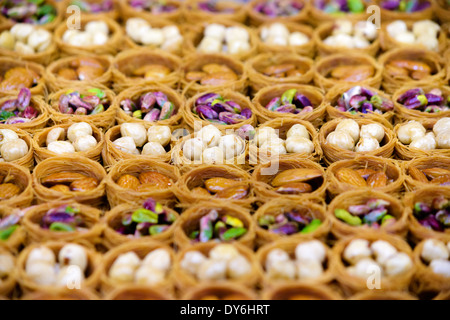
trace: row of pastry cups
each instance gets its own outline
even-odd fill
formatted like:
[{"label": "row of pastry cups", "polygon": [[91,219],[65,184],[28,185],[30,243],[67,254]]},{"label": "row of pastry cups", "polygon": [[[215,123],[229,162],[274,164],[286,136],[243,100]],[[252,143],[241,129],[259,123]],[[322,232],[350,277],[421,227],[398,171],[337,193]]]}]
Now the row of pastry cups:
[{"label": "row of pastry cups", "polygon": [[[328,74],[338,65],[359,66],[370,66],[373,70],[373,75],[360,82],[378,89],[381,85],[386,92],[392,94],[405,85],[424,85],[432,83],[444,84],[449,77],[450,72],[446,69],[443,57],[436,53],[417,49],[403,49],[399,48],[386,52],[378,61],[368,55],[352,53],[351,57],[347,54],[334,54],[314,62],[306,57],[302,57],[293,53],[272,55],[268,54],[257,55],[245,64],[231,57],[220,54],[195,54],[185,57],[184,61],[175,56],[157,50],[141,49],[133,49],[122,52],[114,58],[103,56],[95,56],[88,54],[83,54],[78,57],[67,57],[53,62],[47,69],[45,73],[45,81],[49,89],[53,91],[75,85],[81,85],[80,81],[67,80],[56,75],[59,70],[68,66],[73,60],[85,57],[97,59],[105,70],[104,74],[94,81],[107,86],[114,81],[114,89],[119,92],[131,86],[155,84],[154,80],[133,77],[131,68],[149,64],[161,65],[168,69],[168,75],[158,80],[157,83],[175,87],[181,84],[189,96],[203,90],[224,88],[224,85],[203,85],[189,82],[185,77],[189,72],[200,71],[204,65],[213,63],[226,66],[236,74],[237,79],[227,83],[227,87],[232,85],[235,90],[245,94],[249,85],[253,92],[271,84],[296,83],[307,84],[311,82],[327,91],[337,84],[342,84],[347,82],[330,78]],[[401,59],[411,60],[427,64],[431,71],[429,76],[419,81],[413,80],[403,76],[394,78],[385,67],[389,62]],[[270,65],[291,64],[305,72],[302,76],[281,78],[276,78],[264,75],[262,71]],[[20,63],[5,59],[3,64],[13,67],[26,62]],[[37,65],[30,64],[34,71],[43,77],[42,68]],[[33,91],[43,91],[43,80],[39,81],[40,86]]]},{"label": "row of pastry cups", "polygon": [[[218,12],[209,12],[198,8],[200,0],[190,0],[185,2],[173,1],[168,1],[167,4],[174,6],[175,10],[153,14],[146,10],[137,10],[130,5],[129,1],[125,0],[113,0],[113,10],[93,14],[89,12],[82,12],[85,16],[108,17],[116,20],[119,16],[124,20],[132,16],[137,16],[148,19],[161,18],[177,22],[185,21],[191,23],[201,20],[213,18],[221,20],[228,19],[242,23],[246,21],[248,16],[251,25],[259,25],[266,22],[275,21],[298,22],[309,22],[316,25],[318,21],[333,21],[337,19],[334,15],[326,13],[312,5],[307,1],[294,1],[302,5],[302,9],[295,15],[288,17],[284,16],[272,18],[253,10],[262,0],[253,0],[247,5],[231,2],[233,1],[219,1],[215,4],[220,11]],[[410,13],[393,12],[382,8],[381,11],[385,20],[410,19],[414,20],[431,19],[434,13],[442,23],[449,21],[446,14],[448,10],[445,6],[443,1],[433,1],[433,5],[424,10],[418,12]],[[57,20],[43,26],[50,31],[55,28],[58,23],[64,16],[68,17],[71,13],[64,10],[71,4],[69,0],[59,2],[49,1],[57,10]],[[365,20],[371,15],[366,10],[369,5],[364,3],[364,9],[363,13],[356,14],[352,13],[341,15],[338,18],[343,16],[354,21]],[[232,12],[223,12],[223,10],[232,10]]]},{"label": "row of pastry cups", "polygon": [[[185,56],[197,52],[216,50],[212,47],[198,46],[204,37],[204,33],[208,26],[215,25],[224,28],[233,27],[240,38],[244,37],[248,49],[235,51],[231,56],[241,60],[245,60],[253,56],[258,52],[270,52],[274,53],[287,52],[295,53],[305,56],[314,57],[317,50],[320,56],[346,52],[363,53],[376,56],[381,46],[384,51],[396,48],[428,48],[417,43],[411,44],[401,43],[392,38],[386,30],[388,24],[383,24],[378,36],[363,48],[353,48],[328,45],[324,40],[331,35],[336,26],[332,23],[325,23],[315,30],[306,25],[287,23],[283,25],[266,24],[256,29],[252,29],[236,22],[224,20],[217,25],[214,20],[178,27],[169,21],[160,19],[130,21],[138,26],[122,27],[116,22],[107,18],[100,20],[94,17],[86,17],[81,20],[81,25],[101,23],[110,30],[105,44],[97,45],[88,43],[84,46],[80,44],[74,45],[67,42],[69,37],[67,24],[63,23],[56,29],[51,44],[43,51],[31,54],[16,52],[6,49],[1,49],[2,56],[20,56],[26,60],[47,64],[51,62],[59,55],[89,54],[93,53],[114,55],[125,48],[136,48],[165,49],[172,53]],[[277,37],[288,37],[288,33],[299,33],[295,41],[296,45],[277,45],[266,42],[261,38],[270,28],[279,29],[274,31]],[[155,39],[144,40],[147,45],[132,40],[140,38],[137,33],[141,25],[155,29]],[[447,30],[445,26],[437,35],[437,44],[433,45],[434,50],[443,52],[447,46],[445,30]],[[179,42],[162,46],[165,39],[181,37]],[[11,25],[0,25],[0,31],[10,30]],[[413,22],[407,20],[407,25],[411,30]],[[168,30],[172,27],[178,30]],[[168,36],[163,36],[166,31]],[[280,40],[282,44],[285,40]],[[222,53],[220,49],[217,53]]]},{"label": "row of pastry cups", "polygon": [[[402,291],[411,287],[414,293],[418,294],[425,290],[443,291],[449,288],[446,276],[435,272],[429,265],[429,256],[438,245],[447,250],[446,243],[435,240],[424,240],[416,245],[414,250],[402,239],[394,235],[379,235],[368,233],[363,235],[350,236],[338,241],[333,247],[312,238],[298,239],[290,238],[278,240],[260,247],[256,253],[242,244],[236,243],[224,245],[216,242],[201,243],[175,251],[166,244],[156,241],[142,239],[132,241],[116,246],[101,256],[90,243],[70,240],[48,241],[30,244],[16,257],[3,248],[0,253],[7,255],[9,260],[18,267],[10,271],[0,285],[0,294],[8,294],[17,281],[23,289],[25,294],[38,290],[48,291],[54,293],[65,292],[63,287],[38,282],[39,274],[36,269],[33,276],[26,271],[34,268],[28,261],[32,251],[46,252],[50,249],[56,257],[64,247],[70,243],[75,244],[77,250],[68,253],[72,254],[74,263],[78,260],[75,255],[75,251],[83,250],[87,257],[80,288],[91,290],[100,287],[101,295],[107,295],[124,285],[133,288],[152,287],[173,296],[175,287],[184,294],[193,287],[207,283],[239,285],[251,290],[259,285],[265,289],[274,289],[283,284],[328,285],[336,279],[344,297],[366,290],[368,277],[354,272],[349,266],[365,259],[377,263],[369,257],[375,255],[380,263],[380,283],[385,290]],[[130,260],[124,257],[131,255],[143,260],[150,253],[156,251],[167,256],[168,264],[164,266],[165,275],[153,283],[140,284],[126,273],[128,281],[123,282],[111,276],[116,261],[120,259],[121,267],[126,267]],[[220,252],[238,255],[245,260],[245,276],[231,273],[227,276],[216,269],[216,278],[210,270],[211,280],[202,280],[188,270],[194,267],[191,260],[194,255],[208,256],[213,252],[218,258]],[[318,261],[322,273],[310,278],[300,278],[292,277],[290,268],[281,268],[277,274],[272,271],[277,259],[287,258],[285,265],[299,258],[298,269],[302,268],[302,262]],[[396,260],[405,260],[405,266],[398,261],[394,265],[388,266],[388,260],[396,255],[400,256]],[[161,267],[162,261],[153,261],[145,259],[151,267]],[[216,261],[211,256],[209,264],[213,265]],[[224,261],[219,259],[216,264],[222,265]],[[316,249],[311,256],[311,247]],[[33,260],[39,259],[34,253]]]},{"label": "row of pastry cups", "polygon": [[[232,283],[214,283],[210,284],[200,284],[195,286],[180,298],[184,300],[206,300],[212,297],[222,300],[234,298],[242,300],[298,300],[302,299],[307,300],[343,300],[342,296],[338,294],[337,289],[329,286],[314,284],[280,284],[259,294],[241,285]],[[159,290],[151,287],[132,285],[122,285],[103,298],[109,300],[173,300],[175,297],[169,294],[159,292]],[[57,292],[43,290],[39,290],[21,297],[22,300],[51,300],[60,299],[83,300],[96,300],[100,299],[99,295],[94,291],[87,289],[81,289],[79,290],[64,290]],[[401,291],[377,291],[370,290],[358,293],[347,299],[353,300],[417,300],[417,296]],[[433,300],[448,300],[449,296],[448,291],[442,291],[433,298]]]},{"label": "row of pastry cups", "polygon": [[[268,161],[301,158],[318,161],[323,158],[328,165],[340,160],[351,159],[359,155],[375,156],[389,158],[395,154],[399,159],[408,160],[421,156],[448,156],[450,151],[446,146],[443,133],[447,132],[446,125],[448,117],[444,118],[424,121],[407,121],[397,124],[393,130],[391,124],[382,118],[373,120],[361,118],[349,119],[336,118],[325,123],[318,130],[310,123],[310,119],[302,120],[291,117],[271,120],[255,128],[257,136],[249,141],[243,139],[239,130],[243,125],[255,125],[256,121],[255,116],[249,119],[248,123],[235,125],[230,128],[221,128],[207,123],[201,123],[202,129],[195,128],[197,118],[188,110],[192,122],[179,125],[146,125],[138,120],[124,121],[103,133],[100,127],[89,121],[60,121],[60,124],[34,131],[33,136],[19,128],[21,124],[15,125],[0,125],[1,129],[13,130],[27,144],[27,149],[11,162],[33,169],[35,163],[68,152],[73,154],[76,150],[56,149],[49,149],[47,145],[49,134],[58,131],[64,132],[64,137],[72,125],[83,122],[85,126],[90,126],[92,135],[97,142],[75,154],[98,161],[102,158],[105,166],[110,166],[121,160],[128,159],[151,159],[173,164],[178,167],[197,166],[202,164],[213,163],[237,165],[243,168],[249,168]],[[157,149],[144,152],[134,152],[141,137],[134,136],[141,132],[148,138],[144,140],[157,142],[162,145]],[[206,147],[210,148],[217,147],[222,139],[223,161],[216,157],[203,159],[202,154]],[[409,146],[411,130],[421,131],[421,138],[417,136],[412,140],[420,138],[422,142],[417,141]],[[305,133],[304,139],[292,139],[293,131],[299,128]],[[164,141],[154,140],[154,132],[164,132],[166,137]],[[363,149],[370,139],[376,139],[375,144],[368,149]],[[213,137],[215,142],[207,146],[200,142]],[[125,145],[117,139],[131,137]],[[284,152],[276,148],[281,142]],[[125,127],[129,127],[130,133],[124,133]],[[267,149],[262,143],[267,139]],[[231,140],[225,144],[225,139],[232,139]],[[357,128],[357,132],[352,132]],[[349,145],[351,139],[351,149]]]},{"label": "row of pastry cups", "polygon": [[[420,188],[413,193],[402,197],[403,202],[397,198],[399,194],[390,195],[386,193],[368,188],[361,188],[345,191],[339,195],[326,207],[323,201],[325,194],[327,183],[323,182],[319,188],[310,194],[296,195],[281,195],[274,192],[267,181],[271,177],[261,177],[256,182],[243,171],[227,167],[207,166],[193,170],[182,176],[175,176],[178,172],[168,165],[147,161],[138,162],[126,161],[120,163],[105,177],[104,169],[94,162],[86,159],[76,158],[85,171],[70,166],[67,157],[48,159],[41,163],[32,177],[22,168],[14,165],[2,165],[1,169],[20,179],[24,191],[16,197],[3,203],[24,208],[29,212],[23,223],[28,231],[29,237],[34,241],[41,239],[59,239],[60,235],[39,227],[40,216],[56,204],[48,204],[54,200],[78,201],[84,203],[83,208],[88,209],[88,213],[81,212],[88,217],[90,232],[76,232],[63,235],[69,239],[97,239],[104,230],[105,244],[109,247],[131,240],[130,238],[114,231],[124,214],[140,207],[147,198],[151,197],[172,207],[177,203],[176,196],[182,206],[189,206],[178,221],[166,231],[151,238],[166,241],[170,243],[174,240],[180,247],[191,245],[187,228],[211,210],[217,208],[221,215],[231,215],[241,220],[249,232],[237,241],[252,247],[253,243],[263,244],[281,237],[258,226],[258,219],[266,214],[277,215],[287,207],[308,213],[312,218],[321,220],[322,224],[308,236],[325,237],[330,231],[339,238],[372,230],[364,227],[355,227],[341,221],[335,217],[334,210],[351,205],[364,204],[371,198],[382,199],[390,203],[390,215],[396,218],[397,222],[379,229],[380,233],[394,233],[405,237],[409,228],[415,239],[434,237],[448,241],[448,234],[427,229],[421,225],[413,215],[412,209],[417,201],[431,202],[437,195],[449,196],[448,187],[428,186]],[[69,172],[81,172],[100,181],[99,185],[93,190],[71,194],[64,194],[47,188],[41,184],[41,180],[52,173]],[[233,179],[249,186],[248,196],[239,200],[226,200],[213,197],[197,196],[192,190],[209,177]],[[118,186],[116,181],[125,174],[136,175],[144,171],[155,171],[168,177],[173,181],[172,187],[139,192]],[[105,191],[112,210],[105,215],[103,227],[99,227],[100,217],[102,212],[89,206],[103,206]],[[274,200],[256,210],[252,218],[248,210],[257,199]],[[304,160],[302,166],[317,169],[314,163]],[[40,206],[29,208],[35,196]],[[12,240],[11,247],[17,247],[17,242]],[[402,185],[394,182],[398,187],[398,191],[402,190]],[[193,204],[203,200],[202,206]],[[309,203],[299,204],[299,200]],[[296,236],[304,237],[303,233]],[[167,209],[177,215],[173,210]]]}]

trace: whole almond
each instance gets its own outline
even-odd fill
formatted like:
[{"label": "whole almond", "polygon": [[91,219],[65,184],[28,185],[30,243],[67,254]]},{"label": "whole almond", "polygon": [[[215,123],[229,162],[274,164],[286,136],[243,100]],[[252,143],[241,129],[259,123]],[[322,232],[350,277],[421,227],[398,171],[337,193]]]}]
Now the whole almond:
[{"label": "whole almond", "polygon": [[336,176],[339,181],[345,183],[347,183],[356,187],[367,187],[367,184],[363,177],[354,170],[349,168],[343,168],[336,172]]},{"label": "whole almond", "polygon": [[240,181],[235,180],[221,177],[217,177],[215,178],[211,178],[205,181],[205,186],[207,190],[208,191],[214,193],[220,192],[221,191],[232,186],[240,183]]},{"label": "whole almond", "polygon": [[372,169],[366,168],[362,169],[360,169],[354,170],[365,179],[366,179],[371,175],[376,173],[378,172]]},{"label": "whole almond", "polygon": [[240,185],[235,185],[222,190],[218,192],[215,196],[218,198],[230,199],[237,200],[245,198],[248,194],[249,186],[245,184],[238,184]]},{"label": "whole almond", "polygon": [[87,178],[88,177],[84,175],[76,172],[61,172],[59,173],[51,174],[48,176],[41,179],[41,182],[43,185],[50,186],[57,184],[69,184],[75,181]]},{"label": "whole almond", "polygon": [[225,65],[216,64],[214,63],[210,63],[212,64],[207,64],[202,67],[202,71],[206,72],[208,74],[216,73],[221,72],[233,72],[230,68]]},{"label": "whole almond", "polygon": [[322,176],[322,172],[318,169],[308,168],[296,168],[294,169],[290,169],[283,171],[275,176],[271,183],[272,186],[276,187],[284,185],[288,183],[303,182],[311,180]]},{"label": "whole almond", "polygon": [[196,187],[191,190],[191,194],[194,196],[205,197],[211,196],[211,194],[204,188],[200,187]]},{"label": "whole almond", "polygon": [[287,72],[295,69],[295,65],[291,64],[281,64],[279,65],[274,65],[266,67],[263,71],[264,74],[270,76],[277,75],[275,74],[285,73]]},{"label": "whole almond", "polygon": [[233,72],[218,72],[216,73],[208,74],[201,79],[201,84],[204,85],[210,85],[212,86],[223,85],[232,81],[234,81],[238,79],[237,75]]},{"label": "whole almond", "polygon": [[385,187],[387,184],[388,179],[387,175],[383,172],[378,172],[373,174],[368,177],[367,182],[368,186],[372,187],[373,188],[378,188]]},{"label": "whole almond", "polygon": [[190,71],[192,72],[188,72],[185,77],[187,81],[201,81],[201,80],[205,75],[206,77],[206,73],[201,71]]},{"label": "whole almond", "polygon": [[21,190],[17,185],[10,183],[3,183],[5,184],[0,184],[0,200],[4,200],[9,199],[17,195],[21,192]]},{"label": "whole almond", "polygon": [[49,189],[51,189],[58,192],[66,193],[71,192],[70,187],[66,185],[62,184],[58,184],[53,186]]},{"label": "whole almond", "polygon": [[139,179],[134,176],[129,174],[125,174],[118,179],[116,183],[121,187],[127,189],[136,189],[140,184]]},{"label": "whole almond", "polygon": [[429,179],[434,179],[442,176],[449,175],[450,175],[450,170],[445,169],[441,168],[429,168],[421,170]]},{"label": "whole almond", "polygon": [[312,192],[312,188],[310,184],[302,182],[298,182],[294,183],[289,183],[279,187],[275,189],[276,192],[282,194],[297,194],[308,193]]},{"label": "whole almond", "polygon": [[99,184],[98,180],[92,177],[87,177],[87,178],[79,180],[77,180],[71,183],[70,186],[71,191],[78,192],[82,192],[89,191],[95,189],[98,185]]},{"label": "whole almond", "polygon": [[144,172],[139,175],[139,180],[141,184],[147,184],[154,185],[159,188],[162,189],[170,187],[172,184],[172,180],[166,176],[160,173],[156,172]]},{"label": "whole almond", "polygon": [[409,174],[413,179],[423,183],[428,183],[429,181],[423,172],[423,171],[415,167],[410,167],[408,171],[409,171]]}]

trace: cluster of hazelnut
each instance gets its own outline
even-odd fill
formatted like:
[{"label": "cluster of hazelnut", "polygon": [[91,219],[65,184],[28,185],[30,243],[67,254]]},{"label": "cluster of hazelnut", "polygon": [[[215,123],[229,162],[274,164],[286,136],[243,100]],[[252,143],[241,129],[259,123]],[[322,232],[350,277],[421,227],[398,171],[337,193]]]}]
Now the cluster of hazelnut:
[{"label": "cluster of hazelnut", "polygon": [[275,129],[271,127],[263,127],[257,130],[256,134],[254,139],[261,153],[279,154],[294,153],[303,153],[310,154],[314,152],[314,146],[309,133],[305,126],[301,124],[295,124],[287,131],[286,140],[281,139],[277,134]]},{"label": "cluster of hazelnut", "polygon": [[263,42],[269,45],[286,46],[300,46],[305,44],[309,42],[310,38],[305,34],[301,32],[297,31],[291,33],[285,25],[281,23],[274,23],[270,25],[262,27],[260,33],[260,37]]},{"label": "cluster of hazelnut", "polygon": [[205,163],[209,164],[222,163],[224,159],[229,160],[243,153],[245,148],[245,143],[243,139],[234,134],[229,134],[223,135],[218,128],[213,125],[209,125],[202,128],[194,134],[194,138],[187,139],[184,143],[182,149],[184,157],[190,160],[201,160]]},{"label": "cluster of hazelnut", "polygon": [[436,23],[430,20],[424,20],[418,21],[413,23],[410,31],[407,25],[403,20],[397,20],[392,22],[387,25],[386,29],[390,36],[399,42],[412,45],[416,44],[425,46],[427,49],[437,51],[439,48],[438,38],[438,34],[440,31],[440,26]]},{"label": "cluster of hazelnut", "polygon": [[12,130],[8,129],[0,129],[0,153],[1,155],[0,162],[6,161],[7,162],[18,160],[27,154],[29,150],[29,148],[26,142],[18,136],[16,132]]},{"label": "cluster of hazelnut", "polygon": [[363,125],[360,128],[358,123],[351,119],[347,119],[340,121],[335,130],[329,134],[326,138],[327,143],[331,144],[346,150],[358,152],[369,152],[380,148],[380,144],[385,135],[384,129],[381,125],[374,123]]},{"label": "cluster of hazelnut", "polygon": [[90,21],[84,26],[84,30],[69,29],[65,31],[62,38],[63,42],[73,46],[81,47],[90,46],[96,46],[105,45],[109,38],[109,27],[105,22],[101,21]]},{"label": "cluster of hazelnut", "polygon": [[249,35],[248,31],[244,28],[236,26],[229,27],[219,24],[208,24],[204,30],[204,36],[197,48],[199,52],[208,53],[219,53],[238,54],[250,51]]},{"label": "cluster of hazelnut", "polygon": [[265,268],[268,276],[272,279],[279,279],[292,280],[297,279],[301,280],[306,279],[314,279],[323,275],[324,271],[323,265],[326,259],[326,248],[319,240],[312,240],[298,244],[295,250],[295,257],[294,261],[284,249],[272,249],[267,255],[265,263]]},{"label": "cluster of hazelnut", "polygon": [[423,261],[425,261],[434,273],[450,278],[450,263],[449,259],[450,255],[450,242],[448,242],[446,246],[445,243],[439,240],[435,239],[426,239],[423,245],[422,251],[420,255]]},{"label": "cluster of hazelnut", "polygon": [[363,239],[354,239],[348,244],[343,253],[343,258],[351,265],[347,267],[347,272],[352,275],[357,277],[364,278],[368,277],[368,270],[378,270],[381,272],[381,276],[397,276],[405,273],[412,268],[413,263],[410,257],[405,252],[400,252],[393,246],[390,243],[383,240],[378,240],[371,243],[367,240]]},{"label": "cluster of hazelnut", "polygon": [[70,125],[66,132],[65,128],[56,127],[50,130],[46,138],[46,142],[47,150],[59,154],[81,152],[86,152],[96,147],[98,143],[96,139],[93,135],[93,131],[91,125],[85,122],[81,122]]},{"label": "cluster of hazelnut", "polygon": [[371,42],[377,37],[377,31],[376,27],[373,23],[366,21],[360,21],[354,24],[348,20],[337,20],[333,27],[331,35],[324,39],[323,43],[327,45],[336,47],[359,48],[365,48],[369,46]]},{"label": "cluster of hazelnut", "polygon": [[400,142],[411,147],[423,150],[433,150],[437,148],[442,149],[450,149],[450,119],[448,116],[437,121],[433,127],[433,131],[428,133],[425,127],[420,122],[413,120],[400,126],[397,133],[397,136]]},{"label": "cluster of hazelnut", "polygon": [[50,45],[52,41],[52,37],[51,33],[43,29],[37,27],[31,24],[23,23],[17,23],[8,31],[7,29],[0,34],[0,47],[9,50],[13,50],[18,53],[21,54],[29,55],[45,51]]},{"label": "cluster of hazelnut", "polygon": [[157,285],[165,280],[172,264],[171,257],[168,251],[164,249],[155,249],[147,254],[142,261],[137,254],[133,251],[119,255],[112,265],[109,271],[109,277],[115,281],[123,283],[133,283],[147,285]]},{"label": "cluster of hazelnut", "polygon": [[27,276],[39,285],[47,285],[64,287],[71,283],[80,283],[84,280],[86,271],[88,266],[88,257],[84,248],[77,244],[66,244],[58,253],[58,263],[56,263],[55,253],[50,249],[43,245],[33,249],[29,254],[26,263],[25,269]]},{"label": "cluster of hazelnut", "polygon": [[145,20],[141,18],[131,18],[127,20],[125,29],[127,34],[134,42],[139,43],[145,45],[149,45],[158,47],[163,50],[172,51],[180,50],[183,39],[177,26],[173,25],[166,26],[162,28],[154,28]]},{"label": "cluster of hazelnut", "polygon": [[202,252],[195,250],[187,251],[180,264],[181,268],[193,276],[202,281],[220,280],[229,279],[239,279],[251,273],[251,264],[232,244],[219,244],[209,251],[209,257],[205,256]]},{"label": "cluster of hazelnut", "polygon": [[[124,152],[137,155],[141,154],[154,156],[167,154],[165,148],[171,140],[172,135],[170,127],[166,126],[152,126],[147,130],[142,124],[136,123],[125,123],[120,126],[121,137],[113,141],[113,146]],[[139,151],[138,147],[142,147],[142,151]]]}]

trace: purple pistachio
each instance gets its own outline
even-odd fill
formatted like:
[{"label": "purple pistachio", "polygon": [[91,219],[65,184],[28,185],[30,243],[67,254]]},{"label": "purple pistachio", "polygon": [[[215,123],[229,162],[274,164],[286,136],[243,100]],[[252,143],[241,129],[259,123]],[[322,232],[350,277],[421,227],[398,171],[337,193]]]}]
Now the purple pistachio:
[{"label": "purple pistachio", "polygon": [[424,93],[424,91],[420,88],[414,88],[416,89],[411,89],[402,94],[397,100],[397,102],[404,104],[406,101],[418,95],[423,95]]},{"label": "purple pistachio", "polygon": [[300,107],[304,108],[302,107],[312,106],[312,104],[308,97],[300,93],[299,93],[295,96],[295,100],[299,102],[301,105]]},{"label": "purple pistachio", "polygon": [[34,108],[31,106],[27,106],[23,112],[23,116],[28,119],[33,119],[37,117],[38,115],[38,111]]},{"label": "purple pistachio", "polygon": [[162,92],[154,92],[153,95],[155,96],[157,104],[160,106],[158,107],[163,107],[164,103],[169,100],[167,96]]},{"label": "purple pistachio", "polygon": [[31,98],[31,91],[27,88],[22,88],[19,93],[16,102],[16,107],[21,111],[23,111],[29,106]]},{"label": "purple pistachio", "polygon": [[18,100],[8,100],[4,102],[1,108],[1,111],[6,111],[11,112],[16,110],[16,101]]},{"label": "purple pistachio", "polygon": [[274,233],[284,235],[289,235],[297,233],[299,230],[298,231],[298,226],[296,223],[292,222],[287,222],[287,223],[280,225],[273,225],[269,227],[269,230]]},{"label": "purple pistachio", "polygon": [[287,113],[294,113],[295,109],[296,111],[296,106],[292,104],[285,104],[287,105],[283,105],[275,109],[274,112]]},{"label": "purple pistachio", "polygon": [[199,97],[196,101],[196,105],[207,104],[207,103],[211,103],[215,100],[217,99],[221,99],[221,97],[219,94],[213,93],[208,93]]},{"label": "purple pistachio", "polygon": [[200,116],[207,119],[216,119],[218,118],[218,114],[212,109],[206,106],[202,105],[196,107],[196,113]]},{"label": "purple pistachio", "polygon": [[278,97],[274,97],[266,106],[266,108],[271,111],[273,111],[280,107],[281,103],[281,99]]},{"label": "purple pistachio", "polygon": [[224,122],[228,124],[236,124],[240,122],[245,121],[247,118],[244,116],[237,114],[229,112],[221,112],[219,115],[219,120]]},{"label": "purple pistachio", "polygon": [[225,104],[232,108],[232,112],[239,113],[241,113],[242,108],[241,107],[239,104],[233,101],[229,100],[230,101],[226,101]]},{"label": "purple pistachio", "polygon": [[158,120],[161,112],[159,109],[153,109],[145,115],[143,119],[145,121],[154,122]]},{"label": "purple pistachio", "polygon": [[253,139],[254,136],[256,132],[255,133],[255,129],[252,125],[248,124],[246,124],[242,126],[237,130],[237,133],[241,138],[245,140],[249,140]]},{"label": "purple pistachio", "polygon": [[155,95],[153,93],[149,92],[142,96],[141,96],[139,101],[140,103],[140,108],[142,112],[148,112],[153,109],[154,105],[155,105],[156,99]]},{"label": "purple pistachio", "polygon": [[429,94],[425,94],[425,96],[427,100],[428,104],[435,105],[440,105],[443,101],[443,97],[441,96],[436,95],[428,93]]},{"label": "purple pistachio", "polygon": [[358,110],[361,106],[363,103],[367,101],[366,97],[362,95],[354,95],[349,101],[349,105],[351,109],[356,110]]},{"label": "purple pistachio", "polygon": [[126,112],[132,112],[136,110],[136,106],[134,102],[130,99],[125,99],[120,102],[120,103],[121,108]]},{"label": "purple pistachio", "polygon": [[94,106],[90,105],[90,104],[83,101],[80,97],[76,96],[71,96],[69,102],[69,103],[77,108],[80,107],[82,107],[88,110],[93,110],[94,108]]},{"label": "purple pistachio", "polygon": [[361,216],[366,214],[370,212],[371,210],[369,206],[365,205],[353,205],[349,207],[348,210],[351,214],[358,216]]},{"label": "purple pistachio", "polygon": [[241,115],[243,116],[247,119],[251,118],[252,116],[252,112],[250,108],[244,108],[243,110],[242,108]]}]

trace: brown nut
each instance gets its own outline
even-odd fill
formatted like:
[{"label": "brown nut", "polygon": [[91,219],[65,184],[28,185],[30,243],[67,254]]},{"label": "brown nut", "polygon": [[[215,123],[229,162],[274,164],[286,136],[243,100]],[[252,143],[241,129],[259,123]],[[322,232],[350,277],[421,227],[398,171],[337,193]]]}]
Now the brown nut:
[{"label": "brown nut", "polygon": [[293,183],[288,183],[275,189],[274,189],[277,193],[284,194],[295,194],[308,193],[312,192],[312,188],[310,184],[302,182],[297,182]]},{"label": "brown nut", "polygon": [[53,174],[41,179],[41,182],[43,185],[50,186],[57,184],[69,184],[75,181],[80,180],[87,178],[88,177],[84,175],[79,173],[73,172],[62,172]]},{"label": "brown nut", "polygon": [[213,86],[222,85],[227,83],[231,81],[234,81],[238,79],[237,75],[233,72],[218,72],[220,73],[215,73],[209,74],[205,76],[201,79],[201,84],[204,85],[209,85]]},{"label": "brown nut", "polygon": [[148,64],[138,68],[133,71],[133,75],[138,76],[143,76],[147,74],[148,72],[152,72],[156,74],[163,74],[164,76],[168,75],[171,71],[169,68],[163,65],[157,64]]},{"label": "brown nut", "polygon": [[362,169],[355,170],[359,175],[365,179],[366,179],[371,175],[376,173],[378,172],[372,169],[366,168]]},{"label": "brown nut", "polygon": [[102,69],[103,69],[103,65],[97,60],[95,58],[81,57],[71,61],[70,66],[74,68],[82,67],[85,66],[93,68]]},{"label": "brown nut", "polygon": [[409,75],[407,70],[403,68],[398,67],[391,64],[387,64],[385,68],[385,69],[389,74],[390,76],[395,77],[406,77]]},{"label": "brown nut", "polygon": [[10,183],[3,183],[5,184],[0,184],[0,200],[4,200],[9,199],[17,195],[21,192],[21,190],[17,185]]},{"label": "brown nut", "polygon": [[304,75],[304,71],[298,70],[300,69],[293,69],[295,70],[291,70],[287,72],[286,71],[286,76],[289,77],[299,77]]},{"label": "brown nut", "polygon": [[186,75],[186,80],[189,81],[201,81],[201,80],[206,74],[205,72],[197,71],[191,71],[193,72],[188,72]]},{"label": "brown nut", "polygon": [[431,72],[431,68],[425,63],[419,61],[411,60],[394,60],[389,64],[393,64],[392,65],[400,68],[404,68],[411,71],[421,71],[429,73]]},{"label": "brown nut", "polygon": [[263,75],[264,74],[268,76],[273,76],[277,74],[284,73],[291,71],[295,69],[295,65],[291,64],[282,64],[278,65],[274,65],[266,67],[263,71]]},{"label": "brown nut", "polygon": [[340,66],[333,69],[331,73],[331,77],[341,80],[351,82],[355,82],[364,80],[372,76],[374,72],[374,68],[370,65],[365,65],[353,66]]},{"label": "brown nut", "polygon": [[421,170],[421,173],[425,174],[429,179],[433,179],[437,178],[441,176],[450,175],[450,170],[445,169],[441,168],[429,168]]},{"label": "brown nut", "polygon": [[437,177],[433,179],[430,181],[432,184],[441,185],[446,185],[444,186],[450,185],[450,175],[446,175],[438,177]]},{"label": "brown nut", "polygon": [[238,184],[240,185],[235,185],[227,188],[220,191],[215,194],[215,197],[219,198],[228,199],[238,200],[247,197],[249,188],[249,186],[245,184]]},{"label": "brown nut", "polygon": [[418,168],[414,167],[410,167],[409,170],[409,175],[414,179],[418,181],[423,183],[427,183],[429,182],[427,178],[423,172],[423,170],[419,170]]},{"label": "brown nut", "polygon": [[210,192],[215,193],[219,192],[234,185],[238,184],[241,182],[231,179],[230,179],[219,177],[215,177],[217,178],[211,178],[205,181],[205,185],[206,189]]},{"label": "brown nut", "polygon": [[53,186],[49,189],[51,189],[58,192],[66,193],[71,192],[70,187],[66,185],[62,184],[58,184]]},{"label": "brown nut", "polygon": [[98,180],[92,177],[88,177],[80,180],[77,180],[71,183],[70,186],[71,191],[78,192],[82,192],[89,191],[95,189],[98,185],[99,184]]},{"label": "brown nut", "polygon": [[234,72],[228,67],[229,66],[212,63],[211,64],[207,64],[202,67],[202,71],[206,72],[208,74],[224,72]]},{"label": "brown nut", "polygon": [[196,187],[191,190],[191,194],[194,196],[204,197],[211,196],[211,194],[204,188],[200,187]]},{"label": "brown nut", "polygon": [[60,77],[61,77],[67,80],[78,80],[78,75],[76,71],[70,68],[62,68],[57,72],[57,76]]},{"label": "brown nut", "polygon": [[25,68],[21,67],[15,67],[17,68],[12,68],[7,71],[4,76],[4,80],[0,84],[0,91],[17,90],[21,88],[29,88],[39,79],[39,75],[30,69]]},{"label": "brown nut", "polygon": [[341,168],[336,174],[336,176],[340,182],[347,183],[357,187],[367,187],[367,183],[362,176],[355,171],[351,169],[347,168]]},{"label": "brown nut", "polygon": [[139,175],[139,180],[141,184],[145,184],[152,185],[158,188],[162,189],[170,187],[172,185],[172,181],[166,176],[160,173],[156,172],[144,172]]},{"label": "brown nut", "polygon": [[80,66],[77,70],[78,76],[77,76],[79,80],[83,81],[88,80],[93,80],[98,78],[103,75],[104,71],[103,68],[96,68],[89,66]]},{"label": "brown nut", "polygon": [[121,187],[127,189],[131,189],[135,190],[140,184],[139,179],[134,176],[129,174],[125,174],[118,179],[116,183]]},{"label": "brown nut", "polygon": [[367,180],[367,185],[373,188],[378,188],[385,187],[387,184],[388,179],[387,175],[383,172],[378,172],[369,176]]},{"label": "brown nut", "polygon": [[322,172],[318,169],[306,168],[297,168],[293,169],[289,169],[282,172],[276,175],[274,179],[272,180],[271,185],[275,187],[281,186],[290,183],[303,182],[317,178],[322,176]]}]

